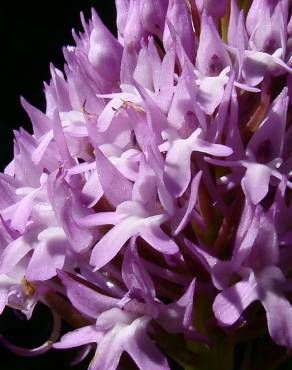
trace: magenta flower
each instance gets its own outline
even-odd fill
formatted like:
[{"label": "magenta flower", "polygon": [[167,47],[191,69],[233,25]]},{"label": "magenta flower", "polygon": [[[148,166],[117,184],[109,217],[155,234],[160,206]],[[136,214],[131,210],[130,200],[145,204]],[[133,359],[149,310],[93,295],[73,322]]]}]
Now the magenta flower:
[{"label": "magenta flower", "polygon": [[[29,320],[37,303],[42,302],[52,310],[54,319],[51,337],[41,347],[30,349],[15,346],[1,335],[0,341],[16,353],[29,356],[45,352],[52,347],[62,349],[80,347],[79,359],[93,355],[88,369],[105,370],[137,367],[142,370],[170,369],[174,361],[186,369],[214,369],[219,367],[225,370],[242,368],[237,353],[243,354],[245,364],[258,363],[257,368],[267,368],[267,363],[249,349],[255,343],[263,351],[275,351],[275,364],[283,358],[283,347],[292,350],[291,262],[292,252],[291,194],[292,157],[291,98],[292,46],[291,7],[287,1],[255,0],[251,2],[224,1],[182,0],[117,0],[117,39],[110,33],[94,10],[90,21],[82,20],[84,31],[74,35],[75,45],[64,48],[65,64],[64,73],[51,65],[51,82],[45,85],[46,111],[42,113],[22,98],[21,103],[32,121],[33,135],[22,129],[15,133],[14,157],[0,177],[0,314],[6,306],[21,310]],[[72,331],[60,333],[60,320],[69,321]]]}]

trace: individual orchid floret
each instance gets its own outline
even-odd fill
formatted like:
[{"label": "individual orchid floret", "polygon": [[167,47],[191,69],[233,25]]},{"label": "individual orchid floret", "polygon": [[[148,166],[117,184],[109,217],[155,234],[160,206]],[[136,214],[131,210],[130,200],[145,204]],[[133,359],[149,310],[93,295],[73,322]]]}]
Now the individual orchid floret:
[{"label": "individual orchid floret", "polygon": [[227,74],[230,73],[230,66],[231,62],[228,54],[217,31],[212,17],[207,15],[205,11],[203,11],[202,18],[200,40],[197,52],[196,61],[196,69],[197,78],[200,90],[198,99],[202,108],[206,114],[213,114],[213,113],[221,101],[224,91],[224,87],[228,80]]},{"label": "individual orchid floret", "polygon": [[[287,27],[288,1],[284,0],[278,2],[262,0],[258,0],[253,2],[246,19],[246,27],[250,38],[249,43],[249,50],[245,50],[245,60],[243,66],[243,76],[247,82],[254,86],[263,80],[266,71],[268,70],[274,75],[281,74],[285,71],[291,73],[290,62],[286,63]],[[258,17],[259,11],[263,16]]]},{"label": "individual orchid floret", "polygon": [[[233,325],[238,321],[246,308],[255,300],[260,300],[266,310],[270,334],[277,343],[289,347],[291,346],[291,335],[288,328],[288,323],[291,318],[291,307],[284,295],[285,278],[279,268],[274,266],[278,259],[279,253],[275,229],[272,225],[273,219],[273,210],[270,210],[268,214],[264,214],[262,210],[256,211],[254,218],[250,225],[248,221],[250,210],[247,206],[245,216],[241,221],[241,234],[245,235],[240,244],[233,255],[231,263],[225,261],[221,261],[210,255],[202,249],[188,243],[193,253],[210,272],[215,286],[223,291],[216,296],[213,306],[213,309],[216,317],[222,325]],[[240,275],[244,278],[239,282],[228,288],[228,282],[232,281],[232,276],[236,273]],[[285,316],[279,321],[276,312],[283,309],[282,306],[287,308],[285,311]],[[266,258],[262,260],[260,248],[266,248]],[[277,294],[278,299],[274,298]]]},{"label": "individual orchid floret", "polygon": [[185,191],[191,178],[191,155],[193,151],[205,153],[216,156],[227,156],[232,154],[232,150],[229,148],[220,144],[213,144],[209,143],[200,137],[201,135],[201,129],[198,128],[186,139],[181,138],[175,130],[164,131],[163,136],[166,141],[160,148],[161,151],[167,151],[167,154],[165,164],[165,182],[171,194],[177,197],[181,196]]},{"label": "individual orchid floret", "polygon": [[[137,307],[137,310],[151,317],[156,318],[158,314],[158,311],[155,286],[152,279],[145,267],[145,264],[138,253],[137,246],[137,238],[133,237],[130,241],[129,245],[125,253],[121,270],[124,283],[129,290],[119,303],[119,307],[124,308],[133,308]],[[141,308],[138,308],[140,303]]]},{"label": "individual orchid floret", "polygon": [[[106,297],[87,287],[71,278],[66,274],[60,272],[60,276],[69,294],[69,298],[75,307],[88,316],[96,319],[95,325],[86,326],[63,336],[59,343],[54,344],[54,348],[69,348],[84,345],[90,343],[98,343],[97,351],[90,366],[91,369],[116,369],[123,351],[127,351],[141,369],[168,369],[167,361],[162,354],[151,341],[147,334],[147,328],[150,318],[131,312],[117,308],[117,300]],[[108,348],[109,341],[114,346],[114,350],[109,353]],[[84,295],[89,298],[84,301]]]},{"label": "individual orchid floret", "polygon": [[192,321],[192,314],[193,300],[195,288],[195,280],[193,280],[189,286],[186,292],[177,301],[167,305],[160,306],[160,312],[158,318],[160,325],[165,328],[168,332],[173,333],[178,333],[183,332],[186,337],[190,337],[196,340],[205,342],[210,345],[210,341],[203,335],[197,332],[193,326]]},{"label": "individual orchid floret", "polygon": [[260,163],[267,163],[277,159],[281,159],[283,155],[283,150],[285,133],[286,127],[288,104],[287,88],[284,88],[283,90],[274,101],[269,112],[268,113],[266,118],[262,121],[257,130],[247,145],[247,155],[255,158]]},{"label": "individual orchid floret", "polygon": [[[254,0],[250,8],[246,20],[246,25],[250,38],[251,36],[250,42],[257,50],[273,54],[277,49],[281,48],[282,52],[282,57],[285,58],[287,31],[288,1],[284,0],[277,1],[279,2],[263,0]],[[260,12],[261,17],[257,16]]]},{"label": "individual orchid floret", "polygon": [[[97,350],[90,366],[92,370],[112,370],[117,369],[120,358],[124,351],[128,353],[140,369],[145,370],[150,369],[165,370],[169,369],[166,359],[158,349],[154,345],[145,332],[149,320],[145,317],[138,317],[131,313],[123,311],[117,308],[114,308],[105,312],[99,316],[95,325],[84,327],[70,333],[64,335],[59,343],[55,343],[53,347],[61,349],[70,348],[83,345],[90,343],[98,343]],[[112,348],[111,352],[108,350],[110,345]]]},{"label": "individual orchid floret", "polygon": [[[117,224],[109,231],[105,235],[94,247],[91,258],[91,262],[97,270],[102,267],[112,259],[129,239],[136,234],[137,234],[159,252],[169,254],[174,254],[178,252],[178,248],[175,242],[161,230],[160,225],[167,220],[167,216],[163,214],[152,214],[145,210],[143,206],[134,201],[128,201],[118,205],[116,212]],[[83,225],[87,222],[95,222],[90,220],[96,216],[90,216],[82,221]],[[109,221],[104,221],[104,224],[108,224]],[[98,213],[96,217],[100,218]]]},{"label": "individual orchid floret", "polygon": [[222,70],[230,64],[230,58],[224,46],[216,28],[213,19],[204,12],[202,15],[202,19],[200,39],[199,46],[197,52],[196,62],[196,66],[199,71],[206,76],[215,76],[219,75]]},{"label": "individual orchid floret", "polygon": [[[258,233],[247,259],[247,264],[251,269],[246,279],[225,290],[216,297],[213,307],[216,317],[222,324],[231,325],[237,321],[245,308],[249,306],[254,300],[260,300],[266,310],[268,326],[271,337],[279,344],[291,348],[291,334],[289,326],[289,321],[291,320],[292,308],[289,302],[284,296],[285,284],[285,277],[279,268],[274,265],[278,260],[279,251],[278,242],[273,222],[272,215],[273,211],[269,211],[269,214],[261,214]],[[266,258],[262,259],[261,249],[265,249]],[[284,312],[279,320],[278,311]]]},{"label": "individual orchid floret", "polygon": [[[283,141],[285,130],[287,109],[288,105],[287,89],[284,89],[281,93],[275,100],[269,112],[247,145],[246,150],[247,160],[235,162],[225,162],[227,166],[237,167],[240,164],[246,167],[246,172],[241,181],[242,187],[246,195],[254,204],[258,204],[268,193],[271,176],[281,181],[284,175],[281,173]],[[219,163],[224,165],[224,160]],[[289,187],[292,185],[289,182]],[[215,160],[210,159],[211,162]],[[216,163],[219,164],[218,160]]]}]

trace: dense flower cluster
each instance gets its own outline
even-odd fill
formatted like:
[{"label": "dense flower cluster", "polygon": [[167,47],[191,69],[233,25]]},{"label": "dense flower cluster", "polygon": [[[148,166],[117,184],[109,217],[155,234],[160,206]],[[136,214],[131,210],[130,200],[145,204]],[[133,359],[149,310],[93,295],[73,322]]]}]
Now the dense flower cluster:
[{"label": "dense flower cluster", "polygon": [[[17,353],[30,355],[44,352],[52,346],[56,348],[82,347],[80,359],[97,345],[95,355],[90,365],[91,370],[113,370],[118,367],[122,353],[126,351],[138,368],[144,370],[169,369],[168,358],[172,357],[186,368],[211,369],[214,350],[224,342],[225,370],[232,368],[229,354],[245,334],[267,331],[277,345],[292,349],[291,273],[292,269],[292,118],[292,18],[288,0],[220,1],[210,0],[116,0],[118,38],[110,34],[94,10],[88,23],[82,18],[84,33],[73,34],[76,45],[63,48],[66,61],[64,73],[51,65],[51,82],[45,85],[46,109],[44,113],[22,99],[22,104],[33,124],[33,136],[22,129],[15,133],[14,158],[0,177],[0,312],[7,306],[20,309],[29,319],[38,300],[53,310],[55,320],[52,336],[43,346],[32,350],[17,347],[1,336],[0,341]],[[68,320],[75,329],[58,339],[60,319]]]}]

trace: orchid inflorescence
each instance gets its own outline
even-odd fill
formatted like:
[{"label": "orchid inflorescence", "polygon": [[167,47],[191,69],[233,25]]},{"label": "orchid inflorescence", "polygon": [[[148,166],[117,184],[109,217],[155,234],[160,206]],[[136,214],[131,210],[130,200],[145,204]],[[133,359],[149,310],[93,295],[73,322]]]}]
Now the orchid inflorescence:
[{"label": "orchid inflorescence", "polygon": [[[64,48],[65,66],[63,72],[51,65],[51,82],[45,85],[46,109],[44,113],[21,98],[22,105],[32,121],[33,135],[21,129],[15,133],[14,158],[0,175],[0,312],[7,306],[22,311],[29,320],[37,303],[41,302],[51,309],[54,320],[51,337],[42,346],[32,349],[19,348],[1,335],[1,343],[20,355],[30,356],[42,353],[53,347],[61,349],[80,347],[79,360],[95,352],[89,368],[95,370],[138,367],[143,370],[170,369],[171,358],[186,369],[234,369],[234,352],[240,343],[246,344],[243,357],[251,356],[250,345],[259,338],[270,336],[264,343],[271,349],[281,346],[286,357],[292,347],[292,195],[292,76],[292,10],[288,0],[221,1],[209,0],[117,0],[117,38],[110,33],[94,10],[88,22],[81,16],[84,32],[73,35],[76,45]],[[73,330],[60,337],[60,320],[69,322]]]}]

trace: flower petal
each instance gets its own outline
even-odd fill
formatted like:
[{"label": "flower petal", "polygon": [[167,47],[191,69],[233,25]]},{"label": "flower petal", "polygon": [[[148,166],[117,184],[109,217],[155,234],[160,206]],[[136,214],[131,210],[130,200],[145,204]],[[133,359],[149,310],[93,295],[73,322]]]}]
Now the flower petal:
[{"label": "flower petal", "polygon": [[94,247],[91,255],[90,262],[95,268],[96,271],[112,260],[128,240],[134,235],[138,232],[141,225],[141,219],[133,217],[128,217],[117,225],[107,232],[104,236]]},{"label": "flower petal", "polygon": [[53,344],[53,347],[59,349],[64,349],[77,347],[89,343],[94,343],[98,341],[101,337],[101,335],[93,324],[90,326],[86,326],[68,333],[62,336],[60,341],[56,343]]},{"label": "flower petal", "polygon": [[285,284],[286,279],[281,270],[276,267],[272,266],[264,269],[259,276],[259,297],[265,309],[266,313],[269,332],[273,340],[279,345],[285,346],[290,349],[292,348],[292,331],[291,327],[292,313],[292,306],[288,299],[285,298],[281,289],[281,285]]},{"label": "flower petal", "polygon": [[104,192],[104,194],[108,201],[115,207],[124,201],[132,199],[132,190],[133,186],[131,182],[124,177],[115,167],[104,155],[99,148],[95,147],[95,152],[97,167],[97,171],[99,178],[100,183]]},{"label": "flower petal", "polygon": [[255,286],[246,281],[242,281],[229,288],[226,289],[217,295],[213,304],[213,311],[217,319],[221,325],[231,325],[235,323],[239,318],[244,310],[254,301],[258,299],[258,295]]},{"label": "flower petal", "polygon": [[178,235],[186,226],[191,218],[194,207],[197,200],[197,197],[199,188],[199,184],[201,179],[202,173],[202,171],[199,171],[193,179],[191,185],[191,191],[188,202],[186,207],[184,207],[181,210],[182,217],[179,220],[178,224],[175,228],[174,233],[174,235]]},{"label": "flower petal", "polygon": [[243,190],[247,197],[251,200],[253,204],[257,205],[267,194],[269,189],[269,185],[271,173],[271,169],[265,165],[260,164],[256,163],[248,163],[246,172],[244,177],[241,182]]},{"label": "flower petal", "polygon": [[175,254],[179,252],[179,249],[177,245],[174,241],[174,240],[161,230],[160,226],[156,225],[150,225],[146,227],[141,227],[140,232],[141,237],[155,249],[160,252],[166,254]]},{"label": "flower petal", "polygon": [[56,275],[56,269],[62,269],[65,261],[66,251],[67,246],[68,248],[68,242],[66,241],[64,232],[58,228],[52,228],[45,229],[46,233],[50,232],[52,234],[40,242],[35,249],[33,254],[29,262],[26,273],[26,277],[31,281],[35,280],[39,280],[43,281],[51,278]]},{"label": "flower petal", "polygon": [[26,237],[22,236],[11,242],[4,250],[0,257],[0,274],[9,272],[32,248],[31,241],[31,237],[30,239],[28,234]]},{"label": "flower petal", "polygon": [[272,338],[278,345],[285,346],[290,349],[292,348],[292,330],[291,326],[292,316],[292,307],[289,301],[280,294],[276,292],[272,292],[268,291],[270,292],[266,292],[265,296],[262,302],[266,311],[269,332]]},{"label": "flower petal", "polygon": [[138,318],[128,327],[124,331],[123,335],[125,335],[127,339],[124,342],[124,349],[131,357],[137,365],[141,370],[166,370],[170,369],[168,365],[167,361],[165,357],[162,353],[154,344],[150,339],[146,333],[146,326],[149,320],[146,318]]}]

